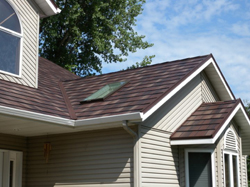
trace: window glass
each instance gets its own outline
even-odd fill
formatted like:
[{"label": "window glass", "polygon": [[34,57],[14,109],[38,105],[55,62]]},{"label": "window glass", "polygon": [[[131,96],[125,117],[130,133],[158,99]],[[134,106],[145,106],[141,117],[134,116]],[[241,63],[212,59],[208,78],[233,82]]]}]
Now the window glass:
[{"label": "window glass", "polygon": [[233,155],[233,173],[234,183],[234,187],[237,187],[238,185],[237,186],[238,182],[238,178],[237,163],[237,156]]},{"label": "window glass", "polygon": [[9,187],[13,187],[14,171],[14,161],[10,161],[10,168],[9,181]]},{"label": "window glass", "polygon": [[20,33],[21,33],[21,29],[20,26],[19,21],[15,12],[11,6],[4,0],[0,0],[0,26],[1,26],[14,31]]},{"label": "window glass", "polygon": [[82,102],[86,102],[94,100],[103,99],[109,95],[113,93],[121,87],[126,83],[128,82],[123,81],[121,82],[116,82],[109,84],[108,84],[88,97],[83,100]]},{"label": "window glass", "polygon": [[230,170],[229,159],[229,155],[227,154],[225,154],[225,179],[226,187],[230,187]]},{"label": "window glass", "polygon": [[20,38],[16,37],[14,37],[11,35],[0,31],[0,59],[1,61],[0,66],[0,70],[1,70],[15,74],[19,74],[19,69],[20,43]]},{"label": "window glass", "polygon": [[192,152],[188,153],[189,172],[189,186],[192,187],[212,187],[212,178],[211,159],[211,153],[190,153]]}]

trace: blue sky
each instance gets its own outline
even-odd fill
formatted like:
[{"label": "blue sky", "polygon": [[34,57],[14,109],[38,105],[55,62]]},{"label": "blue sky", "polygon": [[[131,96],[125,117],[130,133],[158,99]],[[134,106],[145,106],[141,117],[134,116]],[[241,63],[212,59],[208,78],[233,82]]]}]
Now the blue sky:
[{"label": "blue sky", "polygon": [[129,56],[126,62],[115,64],[103,64],[103,73],[121,70],[137,62],[140,62],[145,55],[157,55],[153,60],[153,64],[190,57],[203,55],[212,53],[220,67],[225,77],[237,98],[246,99],[250,101],[250,10],[250,0],[158,0],[147,0],[144,6],[143,14],[138,17],[135,29],[139,34],[145,35],[147,41],[154,43],[154,46],[145,50],[140,50]]}]

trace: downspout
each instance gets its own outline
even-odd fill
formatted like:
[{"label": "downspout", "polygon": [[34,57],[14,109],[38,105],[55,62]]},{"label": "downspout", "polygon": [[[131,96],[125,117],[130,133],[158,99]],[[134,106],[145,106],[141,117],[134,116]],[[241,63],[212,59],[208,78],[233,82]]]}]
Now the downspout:
[{"label": "downspout", "polygon": [[138,137],[137,133],[133,131],[129,126],[128,128],[128,122],[129,121],[126,120],[122,121],[123,128],[133,137],[134,143],[133,152],[134,160],[133,158],[134,162],[134,168],[133,166],[134,172],[134,187],[140,187],[140,182],[139,178],[140,180],[139,173],[139,148]]}]

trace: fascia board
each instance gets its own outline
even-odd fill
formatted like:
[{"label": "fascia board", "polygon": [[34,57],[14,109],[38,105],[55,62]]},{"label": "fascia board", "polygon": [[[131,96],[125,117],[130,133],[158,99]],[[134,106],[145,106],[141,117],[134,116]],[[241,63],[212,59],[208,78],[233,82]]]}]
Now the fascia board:
[{"label": "fascia board", "polygon": [[244,114],[249,125],[250,126],[249,118],[247,116],[243,107],[241,103],[239,103],[235,108],[233,111],[224,123],[220,129],[213,138],[207,139],[199,139],[181,140],[171,140],[170,144],[173,145],[188,145],[205,144],[214,144],[220,136],[230,122],[239,110],[241,110]]},{"label": "fascia board", "polygon": [[54,5],[50,0],[46,0],[46,1],[50,8],[54,13],[55,14],[57,14],[61,12],[61,9],[58,8],[54,6]]},{"label": "fascia board", "polygon": [[81,127],[91,125],[97,124],[106,123],[120,122],[126,120],[137,120],[141,121],[142,119],[140,111],[135,113],[124,114],[118,115],[109,116],[94,118],[89,119],[77,120],[75,122],[75,127]]},{"label": "fascia board", "polygon": [[172,97],[187,84],[196,76],[205,69],[208,65],[213,64],[214,67],[220,78],[220,79],[224,85],[227,91],[230,96],[231,99],[234,100],[234,97],[231,92],[224,79],[215,62],[213,58],[211,57],[200,67],[193,73],[182,82],[174,89],[161,100],[149,110],[149,111],[142,115],[143,122],[144,121],[150,116],[165,103]]},{"label": "fascia board", "polygon": [[5,114],[18,117],[30,119],[41,121],[58,124],[61,125],[72,127],[74,127],[74,120],[72,120],[64,118],[48,115],[33,112],[17,109],[8,107],[0,106],[0,112],[1,114]]}]

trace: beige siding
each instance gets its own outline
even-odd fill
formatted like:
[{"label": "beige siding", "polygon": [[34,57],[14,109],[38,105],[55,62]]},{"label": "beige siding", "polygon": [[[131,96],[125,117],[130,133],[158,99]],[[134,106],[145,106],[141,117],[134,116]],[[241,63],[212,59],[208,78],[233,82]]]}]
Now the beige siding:
[{"label": "beige siding", "polygon": [[[56,135],[37,137],[29,138],[28,143],[29,153],[28,157],[29,161],[27,173],[28,173],[27,184],[28,187],[40,186],[43,187],[50,187],[54,186],[58,187],[67,186],[75,186],[79,185],[84,186],[125,186],[129,187],[133,185],[133,138],[122,128],[117,129],[113,129],[94,131],[83,132],[70,134]],[[50,142],[52,146],[51,153],[49,159],[49,163],[45,163],[43,148],[44,142]]]},{"label": "beige siding", "polygon": [[141,149],[141,187],[150,187],[154,186],[155,187],[160,186],[171,187],[175,187],[179,186],[178,171],[178,151],[177,147],[171,148],[169,139],[170,135],[168,132],[154,129],[150,129],[142,126],[141,129],[141,143],[140,141]]},{"label": "beige siding", "polygon": [[248,187],[247,171],[247,157],[248,156],[244,155],[242,157],[242,163],[241,161],[242,167],[242,176],[243,180],[242,183],[242,187]]},{"label": "beige siding", "polygon": [[37,12],[33,9],[27,0],[8,0],[11,1],[18,13],[20,17],[23,30],[23,38],[22,59],[22,74],[21,78],[20,78],[2,73],[0,73],[0,79],[1,79],[32,87],[36,87],[37,82],[37,78],[38,56],[38,36],[39,20],[39,16]]},{"label": "beige siding", "polygon": [[203,102],[213,102],[219,99],[218,98],[209,81],[205,74],[201,72],[201,74],[197,76],[189,83],[160,108],[157,112],[154,113],[154,116],[149,118],[143,125],[145,126],[152,127],[169,132],[174,132]]},{"label": "beige siding", "polygon": [[16,136],[3,134],[0,134],[0,149],[4,149],[9,150],[19,151],[23,152],[23,168],[22,181],[22,185],[25,187],[26,185],[26,177],[27,159],[27,139],[23,137]]}]

